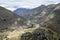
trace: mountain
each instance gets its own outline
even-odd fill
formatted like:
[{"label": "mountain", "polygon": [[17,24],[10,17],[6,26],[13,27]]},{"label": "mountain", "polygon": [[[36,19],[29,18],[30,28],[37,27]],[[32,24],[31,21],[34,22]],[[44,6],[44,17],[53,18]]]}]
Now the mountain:
[{"label": "mountain", "polygon": [[32,24],[36,24],[36,23],[41,25],[42,26],[48,27],[59,33],[60,33],[59,29],[60,29],[59,25],[60,27],[60,24],[58,24],[59,22],[57,21],[60,21],[59,17],[60,19],[60,13],[59,15],[60,11],[59,13],[60,9],[60,3],[58,4],[53,4],[45,6],[46,5],[42,5],[36,8],[32,9],[32,10],[31,14],[28,13],[25,17],[25,18],[30,20]]},{"label": "mountain", "polygon": [[30,9],[22,8],[18,8],[13,12],[16,13],[18,15],[23,16],[29,13],[30,14],[32,10]]},{"label": "mountain", "polygon": [[[60,40],[60,19],[59,19],[60,18],[60,4],[51,4],[51,5],[48,5],[49,6],[41,5],[42,6],[32,9],[32,11],[30,10],[31,11],[23,9],[23,10],[25,10],[24,12],[22,12],[24,15],[23,15],[23,18],[21,14],[18,14],[18,13],[14,13],[2,7],[0,7],[0,40]],[[25,15],[24,12],[27,12],[27,14]],[[28,13],[27,11],[29,11]],[[24,17],[26,17],[24,18]],[[20,9],[19,10],[20,10]],[[22,9],[21,9],[22,10]],[[20,12],[19,12],[20,13]],[[31,13],[31,14],[30,14]],[[18,15],[17,14],[18,14]],[[20,15],[21,15],[21,16]]]},{"label": "mountain", "polygon": [[19,15],[25,17],[33,15],[31,14],[36,14],[40,12],[45,8],[47,7],[44,5],[42,5],[36,8],[30,9],[22,8],[18,8],[13,12]]},{"label": "mountain", "polygon": [[9,28],[14,29],[20,27],[18,26],[26,25],[26,19],[22,17],[17,15],[10,11],[0,6],[0,31],[6,30],[7,29],[11,29]]},{"label": "mountain", "polygon": [[[47,8],[46,8],[39,13],[32,15],[34,17],[30,17],[32,18],[30,19],[33,24],[35,24],[36,23],[41,25],[42,26],[50,28],[55,31],[59,33],[60,33],[60,18],[59,20],[60,16],[60,4],[56,4],[54,5],[48,5]],[[38,14],[38,15],[37,16],[37,14]]]}]

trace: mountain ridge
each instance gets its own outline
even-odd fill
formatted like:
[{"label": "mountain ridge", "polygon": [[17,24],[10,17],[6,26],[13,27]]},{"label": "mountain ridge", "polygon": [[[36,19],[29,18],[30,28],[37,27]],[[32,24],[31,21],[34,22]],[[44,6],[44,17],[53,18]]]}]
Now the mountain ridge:
[{"label": "mountain ridge", "polygon": [[[17,25],[17,27],[20,26],[25,25],[26,22],[23,22],[27,20],[26,19],[22,17],[17,15],[10,11],[2,7],[0,7],[0,31],[7,29],[12,27],[13,30]],[[15,27],[14,28],[14,26],[15,26]]]}]

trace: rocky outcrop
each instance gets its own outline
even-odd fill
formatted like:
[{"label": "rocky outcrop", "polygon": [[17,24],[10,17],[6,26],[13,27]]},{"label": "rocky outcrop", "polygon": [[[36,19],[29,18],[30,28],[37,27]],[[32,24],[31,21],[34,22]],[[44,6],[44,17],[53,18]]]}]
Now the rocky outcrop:
[{"label": "rocky outcrop", "polygon": [[55,39],[54,34],[54,33],[49,30],[45,31],[47,30],[41,29],[37,29],[31,33],[29,32],[22,34],[21,39],[19,40],[58,40],[58,35]]}]

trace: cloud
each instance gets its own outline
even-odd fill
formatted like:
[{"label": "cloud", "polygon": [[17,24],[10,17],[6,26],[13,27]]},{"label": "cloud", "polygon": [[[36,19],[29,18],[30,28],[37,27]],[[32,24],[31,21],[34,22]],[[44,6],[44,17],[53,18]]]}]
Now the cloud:
[{"label": "cloud", "polygon": [[59,3],[60,1],[60,0],[0,0],[0,6],[2,6],[10,10],[14,10],[16,8],[34,8],[43,4],[47,5],[50,4]]}]

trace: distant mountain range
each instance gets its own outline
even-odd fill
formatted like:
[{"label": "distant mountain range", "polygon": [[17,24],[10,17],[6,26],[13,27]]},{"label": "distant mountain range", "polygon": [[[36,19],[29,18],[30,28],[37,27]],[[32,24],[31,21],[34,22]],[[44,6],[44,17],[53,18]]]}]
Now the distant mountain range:
[{"label": "distant mountain range", "polygon": [[17,15],[24,16],[26,14],[31,13],[32,10],[30,9],[22,8],[18,8],[13,12],[17,14]]},{"label": "distant mountain range", "polygon": [[45,8],[47,7],[44,5],[42,5],[36,8],[32,9],[21,8],[17,8],[14,12],[15,13],[18,15],[23,16],[34,14],[38,13],[44,9]]}]

